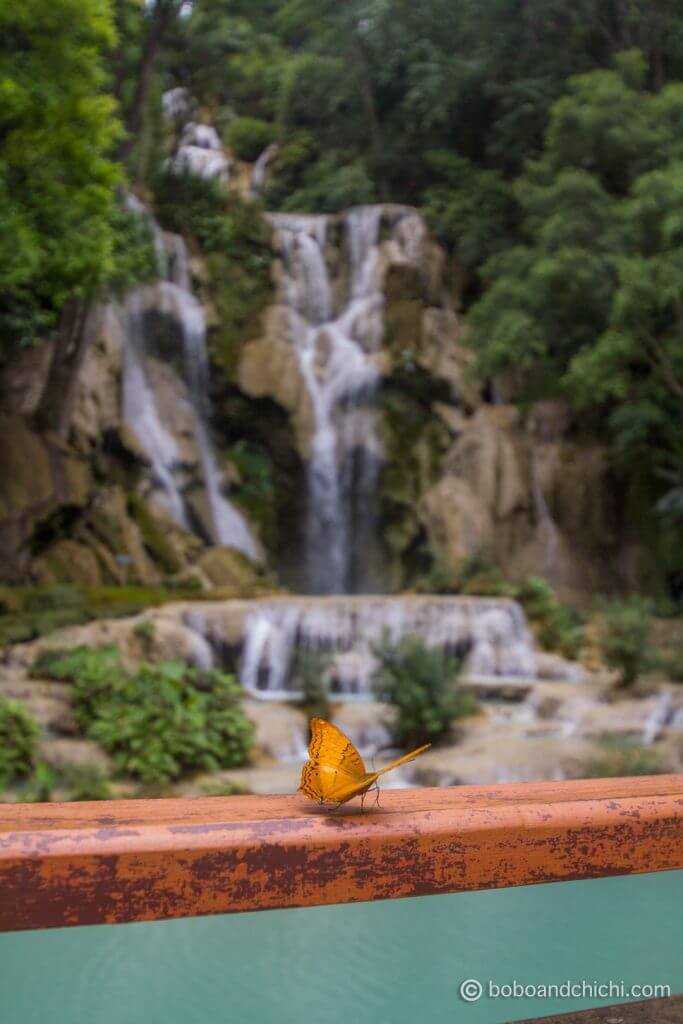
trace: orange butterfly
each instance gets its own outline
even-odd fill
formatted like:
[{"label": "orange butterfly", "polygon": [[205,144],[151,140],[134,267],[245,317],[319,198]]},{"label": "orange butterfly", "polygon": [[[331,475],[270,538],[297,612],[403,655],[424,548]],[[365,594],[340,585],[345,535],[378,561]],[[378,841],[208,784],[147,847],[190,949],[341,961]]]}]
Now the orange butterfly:
[{"label": "orange butterfly", "polygon": [[302,768],[301,779],[298,790],[319,803],[343,803],[358,795],[363,796],[379,777],[394,768],[412,759],[429,748],[430,744],[426,744],[403,756],[377,772],[367,772],[363,760],[354,745],[335,725],[315,717],[311,722],[311,739],[308,752],[309,759]]}]

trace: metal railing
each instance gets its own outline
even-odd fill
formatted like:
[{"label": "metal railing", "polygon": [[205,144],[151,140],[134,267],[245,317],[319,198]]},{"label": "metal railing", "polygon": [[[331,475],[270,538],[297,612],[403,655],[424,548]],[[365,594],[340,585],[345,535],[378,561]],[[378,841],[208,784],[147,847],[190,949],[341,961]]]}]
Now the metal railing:
[{"label": "metal railing", "polygon": [[56,804],[0,805],[0,931],[175,918],[211,914],[408,897],[683,868],[683,774],[651,777],[479,786],[382,792],[380,808],[362,812],[354,805],[335,812],[321,810],[297,796],[207,798]]}]

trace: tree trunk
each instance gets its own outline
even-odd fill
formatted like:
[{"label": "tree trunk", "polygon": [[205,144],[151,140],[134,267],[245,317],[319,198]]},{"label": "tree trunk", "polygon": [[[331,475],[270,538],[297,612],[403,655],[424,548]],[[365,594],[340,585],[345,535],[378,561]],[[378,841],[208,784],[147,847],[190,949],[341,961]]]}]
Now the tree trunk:
[{"label": "tree trunk", "polygon": [[89,344],[94,334],[93,303],[89,300],[70,300],[62,311],[46,382],[34,418],[35,425],[39,430],[53,433],[62,438],[66,437],[72,412],[78,375]]},{"label": "tree trunk", "polygon": [[119,155],[121,160],[126,160],[142,128],[144,112],[158,49],[173,18],[179,12],[183,0],[156,0],[150,19],[148,31],[144,42],[136,76],[134,92],[128,109],[125,116],[126,135],[120,147]]}]

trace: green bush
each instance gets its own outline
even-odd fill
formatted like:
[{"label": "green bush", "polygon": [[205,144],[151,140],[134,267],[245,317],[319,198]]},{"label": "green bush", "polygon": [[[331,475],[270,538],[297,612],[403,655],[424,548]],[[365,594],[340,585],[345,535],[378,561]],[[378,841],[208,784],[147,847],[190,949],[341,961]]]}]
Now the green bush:
[{"label": "green bush", "polygon": [[604,737],[600,742],[598,752],[583,765],[580,777],[593,778],[622,777],[661,774],[667,771],[658,752],[647,747],[627,744],[622,740]]},{"label": "green bush", "polygon": [[150,784],[163,784],[190,770],[228,768],[243,765],[253,740],[254,727],[245,715],[241,703],[241,691],[231,677],[217,671],[192,668],[181,662],[168,662],[155,665],[142,664],[133,675],[124,669],[115,646],[98,648],[80,647],[67,650],[45,650],[36,658],[31,671],[33,675],[71,683],[73,713],[84,734],[98,742],[112,757],[120,770]]},{"label": "green bush", "polygon": [[25,708],[18,703],[0,699],[0,789],[14,781],[28,776],[35,767],[39,729],[37,724]]},{"label": "green bush", "polygon": [[235,118],[230,124],[227,134],[227,140],[228,144],[238,159],[249,162],[255,161],[264,149],[274,141],[276,136],[276,126],[268,122],[257,118],[243,116]]},{"label": "green bush", "polygon": [[530,620],[538,641],[544,649],[559,651],[567,658],[578,658],[583,643],[583,627],[581,618],[576,610],[559,602],[554,592],[545,579],[535,576],[529,576],[515,589],[513,595],[523,606]]},{"label": "green bush", "polygon": [[435,740],[446,733],[454,720],[477,712],[477,703],[473,696],[459,686],[458,680],[463,660],[444,654],[441,650],[426,647],[419,638],[408,636],[393,646],[386,640],[374,651],[380,662],[373,678],[373,685],[377,698],[396,708],[397,716],[393,729],[395,741],[401,746],[414,746]]},{"label": "green bush", "polygon": [[80,678],[87,678],[93,688],[99,679],[107,686],[108,681],[117,677],[122,671],[118,649],[113,644],[99,648],[85,646],[61,649],[44,649],[38,653],[30,669],[30,675],[34,678],[42,678],[62,682],[74,682]]},{"label": "green bush", "polygon": [[633,595],[625,599],[604,602],[602,609],[603,619],[600,634],[600,647],[602,655],[607,665],[619,672],[618,685],[624,687],[632,685],[640,675],[651,667],[653,662],[653,653],[650,643],[650,635],[652,618],[650,602],[639,596]]},{"label": "green bush", "polygon": [[430,547],[428,550],[429,568],[420,581],[417,589],[424,593],[441,594],[466,594],[480,596],[514,596],[516,587],[505,580],[500,570],[484,551],[477,550],[455,566],[442,551]]},{"label": "green bush", "polygon": [[108,777],[105,771],[96,765],[73,765],[65,767],[64,777],[69,790],[69,801],[93,801],[108,800],[112,798],[112,793]]},{"label": "green bush", "polygon": [[251,792],[245,787],[239,783],[227,780],[225,781],[219,780],[211,780],[204,784],[201,788],[202,793],[207,796],[216,797],[223,797],[232,796],[247,795]]},{"label": "green bush", "polygon": [[[377,196],[375,186],[370,177],[364,160],[359,157],[349,162],[347,153],[339,151],[325,152],[305,173],[301,185],[288,197],[282,202],[282,210],[292,212],[336,213],[351,206],[377,202]],[[277,187],[277,177],[278,169],[276,164],[273,187]],[[267,202],[272,193],[269,187],[265,194]]]},{"label": "green bush", "polygon": [[578,658],[583,644],[583,625],[581,617],[574,608],[560,603],[548,582],[539,576],[530,576],[518,584],[507,582],[500,571],[485,552],[477,551],[456,566],[452,565],[444,555],[433,549],[430,553],[431,565],[418,584],[418,591],[436,594],[458,594],[494,597],[510,597],[521,603],[529,619],[538,643],[545,649],[559,651],[567,658]]},{"label": "green bush", "polygon": [[325,719],[330,718],[330,709],[327,695],[328,691],[325,680],[330,667],[330,656],[323,652],[299,648],[295,651],[290,670],[290,682],[292,689],[302,691],[301,705],[309,718],[318,717]]},{"label": "green bush", "polygon": [[25,803],[42,803],[51,801],[58,782],[58,775],[52,766],[42,761],[38,761],[32,773],[18,792],[19,801]]},{"label": "green bush", "polygon": [[153,620],[149,619],[145,619],[137,623],[133,630],[134,635],[138,640],[145,654],[149,656],[153,643],[155,635],[155,624]]},{"label": "green bush", "polygon": [[[82,648],[67,652],[47,667],[54,677],[72,681],[72,704],[77,722],[87,736],[97,741],[112,756],[119,770],[151,784],[163,784],[190,770],[228,768],[243,764],[253,739],[253,725],[245,716],[241,703],[241,692],[231,677],[218,672],[191,668],[181,662],[169,662],[156,665],[142,664],[133,675],[122,669],[116,649],[111,647],[99,650]],[[45,660],[40,670],[45,673]]]},{"label": "green bush", "polygon": [[319,145],[312,133],[306,130],[298,130],[289,135],[286,141],[279,149],[273,168],[273,174],[269,175],[264,194],[265,205],[269,209],[281,209],[289,196],[298,189],[304,180],[310,167],[316,162],[320,152]]},{"label": "green bush", "polygon": [[220,185],[214,180],[201,178],[195,175],[179,175],[164,171],[159,174],[154,183],[155,211],[160,222],[164,228],[195,239],[206,252],[229,248],[233,236],[232,223],[226,212],[227,199]]},{"label": "green bush", "polygon": [[474,552],[461,563],[458,569],[459,589],[463,594],[496,597],[516,596],[515,586],[506,581],[500,569],[493,561],[485,551],[479,550]]}]

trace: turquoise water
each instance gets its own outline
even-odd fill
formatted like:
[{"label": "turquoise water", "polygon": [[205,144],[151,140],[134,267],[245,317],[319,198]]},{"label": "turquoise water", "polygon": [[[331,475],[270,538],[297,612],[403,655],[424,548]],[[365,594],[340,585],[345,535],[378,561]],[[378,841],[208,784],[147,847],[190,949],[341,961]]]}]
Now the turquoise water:
[{"label": "turquoise water", "polygon": [[0,1023],[5,1024],[325,1024],[491,1024],[618,1001],[613,999],[494,999],[485,995],[476,1003],[465,1003],[457,992],[463,979],[530,984],[588,981],[670,985],[672,994],[683,991],[683,871],[668,873],[356,905],[265,912],[178,921],[65,929],[0,935]]}]

